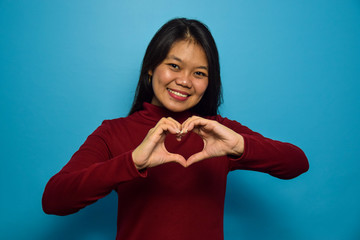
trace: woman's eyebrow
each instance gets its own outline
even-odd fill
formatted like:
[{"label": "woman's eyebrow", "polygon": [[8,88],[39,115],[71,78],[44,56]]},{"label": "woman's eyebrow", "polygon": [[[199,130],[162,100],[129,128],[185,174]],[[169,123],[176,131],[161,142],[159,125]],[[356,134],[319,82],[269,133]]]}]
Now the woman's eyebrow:
[{"label": "woman's eyebrow", "polygon": [[[182,60],[174,55],[171,55],[166,58],[168,59],[172,59],[180,62],[184,62]],[[199,66],[195,68],[205,69],[203,70],[208,70],[208,67],[206,66]]]},{"label": "woman's eyebrow", "polygon": [[200,67],[196,67],[198,68],[206,70],[207,70],[209,69],[205,66],[198,66]]},{"label": "woman's eyebrow", "polygon": [[171,55],[166,58],[168,59],[172,59],[177,61],[182,62],[182,60],[174,55]]}]

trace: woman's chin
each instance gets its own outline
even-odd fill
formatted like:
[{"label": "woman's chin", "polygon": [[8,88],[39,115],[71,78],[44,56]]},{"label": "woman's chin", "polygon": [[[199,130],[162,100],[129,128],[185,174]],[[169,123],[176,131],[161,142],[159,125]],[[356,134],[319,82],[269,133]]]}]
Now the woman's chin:
[{"label": "woman's chin", "polygon": [[193,106],[187,106],[189,105],[179,103],[175,103],[173,104],[165,104],[164,107],[168,110],[172,112],[183,112],[190,109]]}]

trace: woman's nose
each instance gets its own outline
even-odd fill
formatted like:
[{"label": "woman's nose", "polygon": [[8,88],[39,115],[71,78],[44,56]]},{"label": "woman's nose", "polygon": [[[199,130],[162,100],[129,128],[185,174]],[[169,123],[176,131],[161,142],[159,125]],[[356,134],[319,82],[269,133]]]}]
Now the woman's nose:
[{"label": "woman's nose", "polygon": [[176,79],[176,84],[180,85],[186,88],[190,88],[192,87],[192,83],[191,76],[188,74],[183,74]]}]

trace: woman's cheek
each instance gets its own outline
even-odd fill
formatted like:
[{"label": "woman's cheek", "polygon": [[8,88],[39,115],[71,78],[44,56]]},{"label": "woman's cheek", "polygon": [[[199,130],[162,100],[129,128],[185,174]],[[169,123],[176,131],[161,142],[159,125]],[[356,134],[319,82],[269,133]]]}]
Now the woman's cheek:
[{"label": "woman's cheek", "polygon": [[196,82],[196,88],[199,95],[203,95],[205,92],[207,88],[208,84],[208,80],[202,79],[202,81],[200,81]]}]

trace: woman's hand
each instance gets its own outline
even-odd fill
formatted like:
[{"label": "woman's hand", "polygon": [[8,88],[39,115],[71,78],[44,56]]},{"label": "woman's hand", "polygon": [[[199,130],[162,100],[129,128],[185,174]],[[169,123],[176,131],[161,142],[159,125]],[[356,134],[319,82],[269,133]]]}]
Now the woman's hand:
[{"label": "woman's hand", "polygon": [[181,131],[181,124],[175,120],[169,117],[170,118],[163,118],[158,122],[154,128],[150,129],[147,135],[139,146],[133,151],[132,156],[135,165],[138,170],[146,168],[153,167],[169,162],[177,162],[186,168],[186,161],[183,156],[177,154],[169,153],[166,148],[164,144],[165,137],[168,133],[173,134],[179,135]]},{"label": "woman's hand", "polygon": [[[137,169],[141,169],[158,166],[159,165],[170,162],[176,162],[186,167],[196,162],[209,158],[228,155],[240,156],[244,150],[244,140],[242,136],[216,121],[206,119],[196,116],[188,118],[182,125],[172,118],[163,118],[158,122],[154,128],[150,129],[147,135],[141,144],[133,151],[132,156],[135,165]],[[178,140],[180,141],[182,136],[186,134],[191,131],[192,131],[200,136],[204,142],[204,146],[203,150],[189,157],[186,161],[184,157],[178,154],[169,153],[164,144],[165,138],[168,133],[177,135]]]},{"label": "woman's hand", "polygon": [[181,134],[185,134],[190,131],[192,131],[197,134],[203,139],[204,143],[204,147],[202,151],[191,156],[187,159],[186,166],[188,166],[194,163],[208,158],[221,156],[228,155],[241,156],[244,150],[244,140],[242,136],[229,128],[221,124],[216,121],[205,119],[197,116],[193,116],[186,120],[182,125],[182,129]]}]

